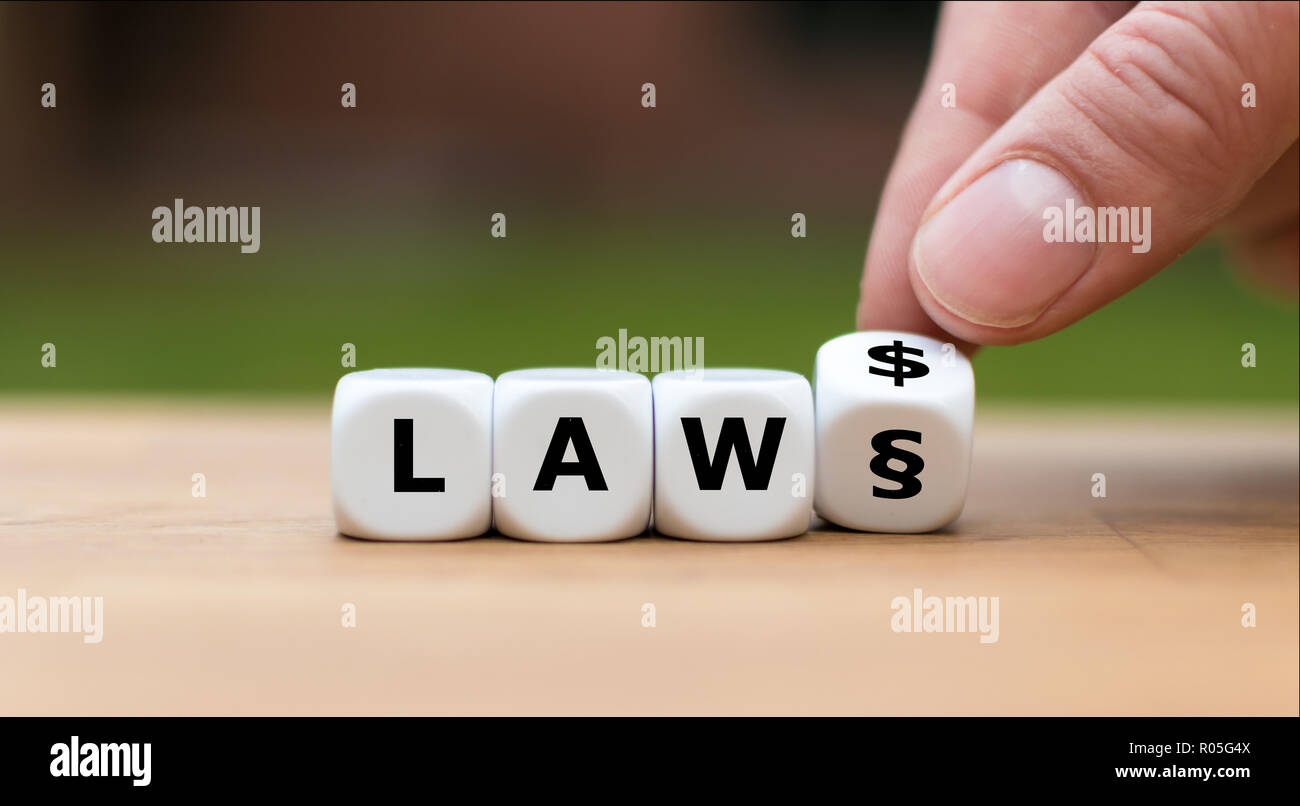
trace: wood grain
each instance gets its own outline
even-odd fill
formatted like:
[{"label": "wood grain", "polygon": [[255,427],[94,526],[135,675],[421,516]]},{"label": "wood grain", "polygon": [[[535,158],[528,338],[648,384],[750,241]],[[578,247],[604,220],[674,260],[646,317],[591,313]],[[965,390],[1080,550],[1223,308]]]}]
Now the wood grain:
[{"label": "wood grain", "polygon": [[[2,714],[1298,714],[1299,652],[1297,411],[1104,412],[992,412],[978,417],[972,487],[964,517],[940,534],[912,536],[858,534],[824,527],[794,540],[763,544],[705,544],[650,537],[603,545],[536,545],[494,537],[442,544],[380,544],[338,537],[328,507],[328,407],[227,402],[0,400],[0,594],[104,596],[104,638],[96,645],[67,634],[0,634]],[[890,601],[916,588],[928,595],[999,596],[999,641],[987,645],[971,633],[894,633]],[[191,474],[206,474],[207,498],[191,497]],[[1089,494],[1096,471],[1107,476],[1106,499]],[[341,627],[342,604],[357,606],[357,627]],[[657,627],[641,627],[642,603],[655,604]],[[1241,626],[1246,601],[1257,606],[1257,627]]]}]

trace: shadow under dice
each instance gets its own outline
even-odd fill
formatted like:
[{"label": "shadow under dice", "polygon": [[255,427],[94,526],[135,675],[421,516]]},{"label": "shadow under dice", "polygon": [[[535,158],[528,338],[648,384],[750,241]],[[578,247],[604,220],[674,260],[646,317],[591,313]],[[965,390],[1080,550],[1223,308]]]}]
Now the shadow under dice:
[{"label": "shadow under dice", "polygon": [[958,518],[963,508],[969,476],[974,407],[974,376],[969,360],[952,345],[906,332],[869,331],[845,335],[825,343],[817,353],[815,372],[816,398],[817,486],[814,505],[820,517],[839,525],[858,530],[911,533],[935,530]]},{"label": "shadow under dice", "polygon": [[340,532],[351,537],[396,540],[434,540],[472,537],[484,533],[491,524],[490,478],[493,383],[489,376],[475,372],[433,369],[380,369],[348,373],[336,385],[331,424],[331,490],[336,523]]},{"label": "shadow under dice", "polygon": [[810,521],[814,464],[813,402],[808,381],[796,373],[766,370],[720,369],[661,373],[654,379],[655,423],[655,530],[670,536],[702,540],[731,541],[780,539],[805,533]]},{"label": "shadow under dice", "polygon": [[637,373],[589,369],[536,369],[503,373],[497,380],[494,410],[494,507],[496,527],[503,535],[530,540],[559,542],[615,540],[642,534],[649,525],[653,484],[652,396],[650,382]]}]

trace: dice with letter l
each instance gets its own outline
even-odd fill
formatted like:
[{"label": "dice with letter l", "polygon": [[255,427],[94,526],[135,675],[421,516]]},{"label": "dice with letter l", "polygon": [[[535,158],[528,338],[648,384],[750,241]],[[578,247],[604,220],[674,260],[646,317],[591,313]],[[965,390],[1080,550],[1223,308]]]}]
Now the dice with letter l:
[{"label": "dice with letter l", "polygon": [[974,407],[974,376],[969,360],[951,344],[905,332],[867,331],[840,336],[824,344],[817,353],[815,370],[817,473],[814,507],[822,518],[848,528],[867,531],[912,533],[936,530],[958,518],[963,507],[969,476]]},{"label": "dice with letter l", "polygon": [[488,530],[491,520],[490,477],[493,379],[478,372],[419,368],[366,370],[345,374],[337,384],[332,410],[331,487],[337,530],[351,537],[388,540],[442,540],[474,537]]}]

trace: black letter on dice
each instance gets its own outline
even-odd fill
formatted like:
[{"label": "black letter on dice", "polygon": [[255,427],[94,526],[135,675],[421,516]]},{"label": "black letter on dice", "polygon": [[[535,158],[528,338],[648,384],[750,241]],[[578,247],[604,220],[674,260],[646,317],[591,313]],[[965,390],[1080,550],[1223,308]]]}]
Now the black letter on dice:
[{"label": "black letter on dice", "polygon": [[[558,475],[580,475],[585,478],[588,490],[608,491],[607,485],[593,449],[582,419],[578,417],[561,417],[558,421],[534,487],[534,491],[551,491]],[[572,442],[577,461],[563,462],[567,446]]]},{"label": "black letter on dice", "polygon": [[756,463],[754,459],[744,419],[739,417],[725,417],[720,431],[717,447],[712,458],[709,457],[700,418],[682,417],[681,421],[700,490],[721,490],[732,450],[736,455],[746,490],[767,490],[773,469],[785,423],[784,417],[767,417]]},{"label": "black letter on dice", "polygon": [[440,477],[417,478],[413,477],[413,419],[394,419],[394,492],[435,492],[440,493],[445,491],[444,479]]},{"label": "black letter on dice", "polygon": [[[878,432],[871,440],[871,447],[878,454],[870,461],[870,469],[876,475],[884,479],[898,483],[900,487],[896,489],[889,489],[873,486],[873,496],[888,499],[906,499],[914,496],[922,490],[922,484],[917,476],[924,469],[924,460],[919,455],[893,445],[893,440],[904,440],[921,444],[922,436],[920,432],[907,430],[895,429]],[[890,459],[897,459],[905,462],[905,469],[900,471],[890,467],[888,463]]]}]

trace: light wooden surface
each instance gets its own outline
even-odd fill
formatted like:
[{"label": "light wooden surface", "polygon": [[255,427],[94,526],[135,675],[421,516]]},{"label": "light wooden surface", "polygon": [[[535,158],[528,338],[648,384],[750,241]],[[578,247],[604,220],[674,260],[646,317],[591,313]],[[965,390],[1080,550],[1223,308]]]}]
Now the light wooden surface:
[{"label": "light wooden surface", "polygon": [[[328,504],[328,408],[221,403],[0,401],[0,595],[103,595],[105,637],[96,645],[67,634],[0,634],[0,714],[753,714],[1298,714],[1297,412],[981,412],[966,514],[944,534],[914,536],[868,535],[828,529],[772,544],[704,544],[649,537],[605,545],[538,545],[493,538],[445,544],[383,544],[354,541],[335,534]],[[891,600],[918,587],[927,595],[999,596],[999,641],[981,645],[976,634],[909,634],[890,631]],[[1092,473],[1106,473],[1108,498],[1091,497]],[[191,497],[191,475],[206,474],[207,498]],[[641,627],[643,602],[656,605],[657,627]],[[1257,606],[1258,627],[1240,625],[1245,602]],[[357,627],[341,626],[343,603],[357,606]]]}]

